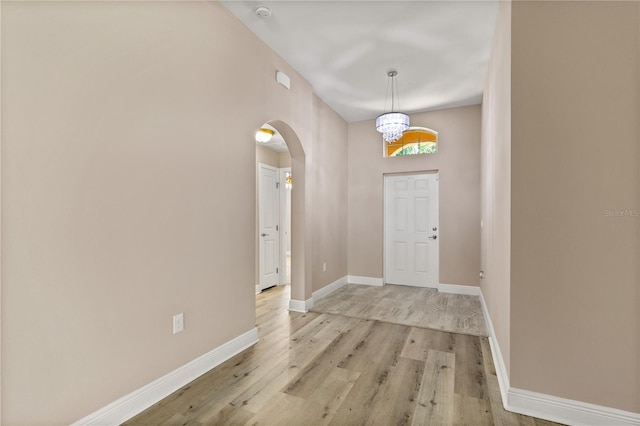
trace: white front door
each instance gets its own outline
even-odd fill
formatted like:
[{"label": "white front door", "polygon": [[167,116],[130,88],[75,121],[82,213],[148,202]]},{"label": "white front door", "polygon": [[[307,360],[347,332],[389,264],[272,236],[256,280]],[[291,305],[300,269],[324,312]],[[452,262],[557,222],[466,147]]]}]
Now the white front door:
[{"label": "white front door", "polygon": [[385,233],[385,282],[391,284],[407,285],[423,287],[437,287],[439,281],[438,178],[437,172],[411,175],[385,175],[385,217],[384,221]]},{"label": "white front door", "polygon": [[259,244],[260,280],[259,286],[261,290],[274,286],[279,284],[279,218],[279,196],[278,169],[268,165],[260,163],[259,168],[259,235],[260,233]]}]

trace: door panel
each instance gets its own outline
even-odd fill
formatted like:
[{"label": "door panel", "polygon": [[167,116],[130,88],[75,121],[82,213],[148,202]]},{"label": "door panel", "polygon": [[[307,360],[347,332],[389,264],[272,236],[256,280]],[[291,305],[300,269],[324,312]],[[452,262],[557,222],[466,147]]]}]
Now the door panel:
[{"label": "door panel", "polygon": [[416,272],[427,273],[428,271],[428,258],[429,254],[428,245],[425,243],[415,243],[415,268]]},{"label": "door panel", "polygon": [[269,276],[276,273],[276,268],[274,260],[276,256],[275,244],[273,240],[266,240],[265,238],[264,245],[264,274]]},{"label": "door panel", "polygon": [[431,174],[401,175],[385,175],[385,283],[426,287],[437,287],[439,280],[438,202],[438,173]]},{"label": "door panel", "polygon": [[418,191],[428,191],[429,187],[429,179],[416,178],[414,181],[415,185],[415,190]]},{"label": "door panel", "polygon": [[405,273],[407,265],[407,247],[406,243],[402,242],[394,242],[394,260],[393,264],[394,272],[399,273],[397,272]]},{"label": "door panel", "polygon": [[395,210],[395,230],[398,232],[403,232],[407,230],[407,198],[394,198]]},{"label": "door panel", "polygon": [[428,232],[427,226],[428,218],[428,198],[416,198],[415,203],[414,228],[416,232],[424,233]]}]

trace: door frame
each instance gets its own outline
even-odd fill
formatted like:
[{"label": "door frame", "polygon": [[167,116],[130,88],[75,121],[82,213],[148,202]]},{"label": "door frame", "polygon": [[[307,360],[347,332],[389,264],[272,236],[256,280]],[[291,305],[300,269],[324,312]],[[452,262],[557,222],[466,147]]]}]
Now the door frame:
[{"label": "door frame", "polygon": [[260,234],[262,230],[262,220],[263,206],[261,202],[262,183],[261,174],[262,169],[268,169],[275,172],[278,191],[276,191],[278,199],[276,202],[278,208],[277,221],[278,235],[275,240],[277,241],[278,247],[276,251],[278,258],[275,266],[278,268],[276,285],[280,285],[280,275],[279,271],[280,265],[280,241],[281,239],[279,230],[280,230],[281,213],[280,211],[281,203],[280,182],[280,175],[279,168],[266,163],[259,162],[257,168],[258,178],[257,180],[258,184],[257,188],[258,196],[258,224],[257,228],[258,244],[258,283],[256,287],[256,293],[260,292],[265,289],[263,281],[263,268],[262,256],[264,255],[263,248],[263,238]]},{"label": "door frame", "polygon": [[[288,210],[291,216],[291,204],[289,201],[289,209],[287,209],[287,202],[291,197],[291,192],[287,189],[285,184],[286,178],[286,173],[292,173],[291,167],[283,167],[279,168],[280,208],[279,216],[280,234],[280,257],[279,261],[281,273],[279,275],[279,285],[287,284],[286,279],[286,241],[287,237],[286,234],[291,234],[291,226],[287,227],[286,215]],[[289,281],[292,279],[289,276]]]},{"label": "door frame", "polygon": [[[290,284],[286,279],[286,258],[287,254],[286,245],[286,233],[291,234],[291,225],[287,230],[286,223],[286,218],[287,210],[291,213],[291,206],[287,209],[287,198],[291,199],[291,190],[287,190],[285,185],[286,173],[292,173],[291,167],[285,167],[279,168],[266,163],[260,162],[257,167],[258,180],[257,178],[258,210],[257,214],[258,220],[257,226],[258,236],[258,245],[257,249],[258,263],[258,281],[256,285],[256,295],[262,291],[262,285],[260,281],[262,277],[261,270],[261,258],[262,252],[260,248],[260,206],[259,201],[260,181],[259,177],[261,165],[277,170],[277,181],[279,188],[279,213],[278,217],[279,235],[278,265],[279,269],[278,278],[278,285]],[[293,264],[293,256],[291,256],[291,261]],[[288,280],[291,281],[291,276]]]},{"label": "door frame", "polygon": [[[440,197],[439,178],[439,169],[434,170],[412,171],[388,173],[383,173],[382,185],[383,197],[383,245],[382,249],[383,253],[383,285],[387,285],[387,219],[386,206],[387,200],[386,181],[387,177],[402,176],[436,175],[437,181],[437,195],[438,205],[437,212],[438,228],[439,226]],[[427,288],[438,288],[440,279],[440,242],[438,239],[438,258],[436,263],[437,265],[437,280],[435,287],[424,287]]]}]

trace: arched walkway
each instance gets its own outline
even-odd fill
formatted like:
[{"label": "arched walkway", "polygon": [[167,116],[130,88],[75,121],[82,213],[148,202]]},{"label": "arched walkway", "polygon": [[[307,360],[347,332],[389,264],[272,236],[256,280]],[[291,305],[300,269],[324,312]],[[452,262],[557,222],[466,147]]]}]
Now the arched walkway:
[{"label": "arched walkway", "polygon": [[289,305],[289,310],[300,311],[306,311],[305,300],[305,285],[310,285],[310,269],[306,266],[310,259],[310,252],[306,248],[311,246],[307,241],[306,223],[305,218],[307,213],[306,204],[306,188],[305,153],[299,138],[296,133],[287,123],[277,120],[266,122],[278,131],[287,145],[291,159],[291,171],[294,181],[291,193],[291,250],[292,254],[291,261],[291,299]]}]

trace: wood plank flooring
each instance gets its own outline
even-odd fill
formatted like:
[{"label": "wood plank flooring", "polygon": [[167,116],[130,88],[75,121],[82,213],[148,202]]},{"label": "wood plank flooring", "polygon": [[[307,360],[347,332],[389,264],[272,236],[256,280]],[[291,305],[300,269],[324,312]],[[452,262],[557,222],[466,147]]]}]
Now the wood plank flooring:
[{"label": "wood plank flooring", "polygon": [[260,342],[210,371],[127,422],[126,425],[406,425],[549,425],[553,423],[507,412],[502,407],[499,390],[487,339],[483,337],[452,333],[368,319],[314,312],[304,314],[288,312],[289,286],[266,291],[257,296],[257,324]]},{"label": "wood plank flooring", "polygon": [[479,336],[488,336],[479,298],[478,296],[442,293],[436,289],[391,285],[381,287],[351,284],[347,284],[316,303],[311,311],[316,312],[341,315],[357,318],[370,319],[400,324]]}]

